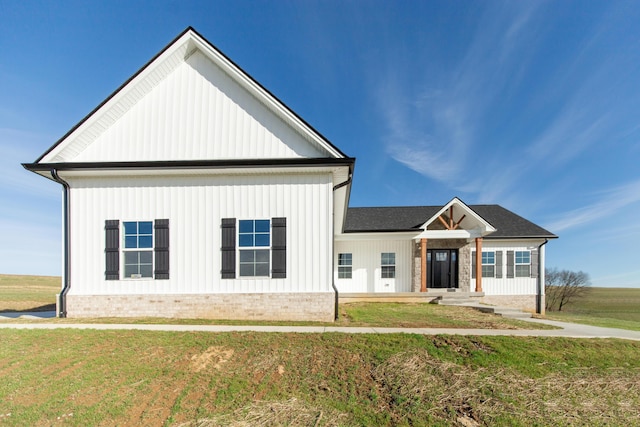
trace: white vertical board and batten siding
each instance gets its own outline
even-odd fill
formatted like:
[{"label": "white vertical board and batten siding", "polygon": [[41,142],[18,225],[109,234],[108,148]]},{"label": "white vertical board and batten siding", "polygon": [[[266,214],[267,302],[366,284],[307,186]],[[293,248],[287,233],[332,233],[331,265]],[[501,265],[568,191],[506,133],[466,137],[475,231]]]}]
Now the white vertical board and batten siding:
[{"label": "white vertical board and batten siding", "polygon": [[[302,174],[227,176],[201,176],[85,178],[76,177],[68,178],[71,185],[71,216],[74,226],[71,238],[71,295],[144,294],[237,293],[260,292],[331,292],[332,222],[332,175],[327,174]],[[286,279],[251,278],[221,279],[221,218],[254,219],[269,219],[274,217],[287,217],[287,275]],[[106,219],[131,220],[151,220],[168,217],[170,230],[170,280],[126,279],[116,281],[105,281],[105,237],[104,224]]]},{"label": "white vertical board and batten siding", "polygon": [[72,144],[66,144],[56,147],[42,159],[46,162],[60,162],[73,161],[84,149],[95,141],[102,133],[113,125],[125,113],[167,76],[177,68],[183,61],[184,56],[189,48],[188,44],[182,44],[166,52],[156,66],[145,70],[135,78],[136,85],[127,85],[114,97],[108,100],[102,108],[100,113],[91,117],[80,125],[73,133],[75,136]]},{"label": "white vertical board and batten siding", "polygon": [[[502,251],[502,278],[482,277],[482,286],[484,294],[489,296],[498,295],[535,295],[537,292],[537,277],[519,277],[507,278],[507,251],[535,251],[543,241],[515,242],[498,242],[487,239],[483,241],[483,252],[490,251]],[[475,289],[476,278],[471,278],[471,289]],[[496,266],[496,269],[501,267]]]},{"label": "white vertical board and batten siding", "polygon": [[[346,293],[400,292],[411,292],[412,281],[411,274],[411,261],[412,240],[349,240],[349,241],[335,241],[334,268],[334,280],[339,292]],[[381,278],[381,256],[382,252],[394,252],[396,259],[396,277],[392,279],[386,278]],[[339,253],[352,253],[352,279],[338,279],[338,257]]]},{"label": "white vertical board and batten siding", "polygon": [[66,161],[77,162],[149,161],[172,160],[233,159],[326,157],[327,153],[313,145],[239,85],[201,53],[197,52],[186,61],[182,63],[125,112],[116,114],[118,119],[92,137],[93,141],[81,152],[72,151],[71,145],[64,155]]}]

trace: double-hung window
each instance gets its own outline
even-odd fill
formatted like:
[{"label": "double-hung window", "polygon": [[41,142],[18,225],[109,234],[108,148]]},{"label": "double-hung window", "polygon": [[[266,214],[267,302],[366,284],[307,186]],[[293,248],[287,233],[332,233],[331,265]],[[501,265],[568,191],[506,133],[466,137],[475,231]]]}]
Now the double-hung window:
[{"label": "double-hung window", "polygon": [[495,277],[495,251],[482,251],[482,277]]},{"label": "double-hung window", "polygon": [[270,220],[261,219],[259,220],[240,220],[238,233],[239,255],[239,272],[241,277],[269,277],[270,273],[271,233],[271,225]]},{"label": "double-hung window", "polygon": [[531,251],[515,251],[515,277],[531,277]]},{"label": "double-hung window", "polygon": [[395,270],[396,264],[395,257],[395,253],[381,253],[381,278],[395,278]]},{"label": "double-hung window", "polygon": [[142,278],[153,277],[153,225],[152,221],[128,221],[123,223],[124,231],[124,246],[123,250],[124,258],[124,278]]},{"label": "double-hung window", "polygon": [[[156,219],[152,221],[122,221],[115,219],[105,221],[105,280],[112,280],[150,278],[161,280],[166,280],[170,278],[169,273],[170,264],[169,249],[169,219]],[[124,265],[124,270],[120,267]]]},{"label": "double-hung window", "polygon": [[352,253],[339,253],[338,256],[338,278],[343,279],[352,279]]}]

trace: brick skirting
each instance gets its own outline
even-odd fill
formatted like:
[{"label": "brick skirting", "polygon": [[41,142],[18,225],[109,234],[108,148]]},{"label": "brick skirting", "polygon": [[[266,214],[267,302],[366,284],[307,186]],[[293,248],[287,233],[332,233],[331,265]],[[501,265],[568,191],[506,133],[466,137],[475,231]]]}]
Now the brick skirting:
[{"label": "brick skirting", "polygon": [[67,317],[72,318],[105,317],[145,317],[190,318],[249,320],[289,320],[334,322],[335,295],[332,291],[321,293],[264,293],[210,294],[152,295],[67,295]]},{"label": "brick skirting", "polygon": [[[536,295],[492,295],[488,296],[484,296],[481,300],[482,303],[504,307],[516,308],[535,313],[536,311]],[[543,309],[544,307],[544,298],[543,300]]]}]

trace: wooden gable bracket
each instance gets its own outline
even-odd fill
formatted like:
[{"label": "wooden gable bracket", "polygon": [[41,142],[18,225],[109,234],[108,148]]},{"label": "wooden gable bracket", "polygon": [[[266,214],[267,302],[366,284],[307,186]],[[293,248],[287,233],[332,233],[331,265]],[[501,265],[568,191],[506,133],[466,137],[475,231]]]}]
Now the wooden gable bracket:
[{"label": "wooden gable bracket", "polygon": [[437,217],[447,230],[456,230],[459,226],[466,216],[466,214],[464,215],[454,224],[453,215],[453,206],[450,206],[449,210],[449,214],[448,223],[447,220],[441,215]]}]

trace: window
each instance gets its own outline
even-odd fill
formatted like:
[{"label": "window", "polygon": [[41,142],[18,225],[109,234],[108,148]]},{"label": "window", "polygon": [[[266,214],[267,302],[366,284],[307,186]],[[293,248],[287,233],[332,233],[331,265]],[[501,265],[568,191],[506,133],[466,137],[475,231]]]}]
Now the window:
[{"label": "window", "polygon": [[[170,266],[169,247],[170,234],[169,229],[169,219],[156,219],[152,221],[129,221],[123,222],[116,220],[105,220],[105,280],[120,280],[124,278],[153,278],[157,280],[166,280],[170,278],[169,271]],[[120,268],[124,263],[124,273]]]},{"label": "window", "polygon": [[490,251],[484,252],[483,250],[482,255],[482,277],[495,277],[495,251]]},{"label": "window", "polygon": [[123,251],[124,257],[124,278],[147,278],[153,277],[153,225],[152,221],[133,221],[123,223],[124,229],[124,247]]},{"label": "window", "polygon": [[343,279],[352,279],[352,253],[340,253],[338,256],[338,278]]},{"label": "window", "polygon": [[530,277],[531,273],[531,255],[530,251],[515,251],[515,277]]},{"label": "window", "polygon": [[270,265],[271,227],[270,220],[240,220],[238,232],[239,252],[239,272],[241,277],[268,277],[270,274]]},{"label": "window", "polygon": [[395,278],[395,253],[381,253],[381,278]]}]

